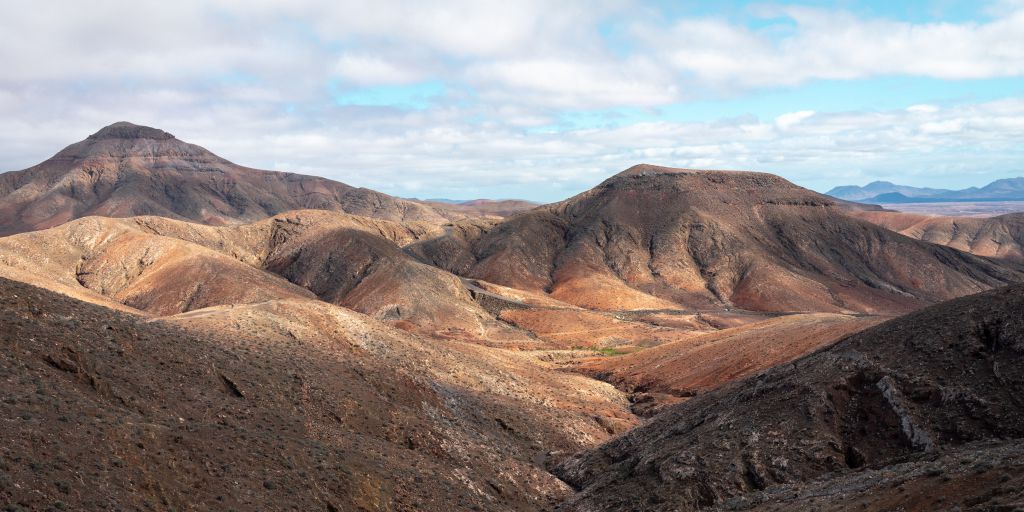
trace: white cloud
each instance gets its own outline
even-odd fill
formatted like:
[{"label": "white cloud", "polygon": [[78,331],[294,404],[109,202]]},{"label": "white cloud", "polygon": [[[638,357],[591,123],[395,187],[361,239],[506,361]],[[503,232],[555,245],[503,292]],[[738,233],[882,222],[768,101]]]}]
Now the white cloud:
[{"label": "white cloud", "polygon": [[548,58],[483,63],[470,69],[468,73],[471,83],[482,85],[486,95],[504,102],[527,99],[534,103],[563,107],[600,107],[620,105],[643,106],[663,105],[678,99],[678,91],[670,77],[656,67],[644,62],[613,64],[588,63]]},{"label": "white cloud", "polygon": [[[884,112],[838,112],[798,110],[773,118],[707,119],[703,122],[671,122],[654,114],[626,123],[609,117],[608,126],[565,131],[560,122],[576,113],[630,107],[647,113],[692,99],[747,94],[823,79],[856,79],[880,76],[923,76],[944,79],[1018,77],[1024,74],[1024,5],[1006,1],[994,7],[990,22],[908,23],[811,8],[770,8],[763,13],[783,26],[755,30],[725,19],[691,18],[667,20],[635,1],[456,0],[439,2],[349,0],[128,2],[0,2],[0,170],[27,167],[112,121],[127,120],[161,127],[246,165],[314,173],[399,194],[431,187],[439,195],[542,195],[552,200],[594,184],[610,173],[647,158],[671,165],[764,169],[810,184],[906,169],[939,172],[972,169],[1009,173],[1023,160],[1024,110],[1019,99],[980,104],[916,104]],[[444,82],[446,89],[423,108],[337,107],[329,83],[348,89],[414,84],[427,80]]]},{"label": "white cloud", "polygon": [[[871,181],[867,178],[882,177],[913,183],[983,171],[995,174],[971,177],[963,187],[1015,173],[1024,159],[1024,99],[945,108],[922,116],[904,108],[880,112],[820,112],[802,118],[797,128],[784,129],[776,119],[729,119],[704,122],[642,121],[615,128],[589,128],[555,134],[527,131],[501,123],[477,123],[446,111],[407,112],[370,108],[333,108],[324,121],[295,118],[248,104],[206,105],[202,96],[165,103],[163,96],[141,94],[85,107],[59,102],[51,106],[67,115],[63,118],[31,123],[0,123],[0,169],[25,168],[118,118],[156,125],[243,165],[321,175],[399,195],[522,196],[545,200],[557,200],[590,187],[617,171],[642,161],[686,167],[752,169],[778,173],[800,184],[823,190],[839,183]],[[29,119],[34,105],[45,98],[29,93],[16,109],[3,112],[7,119]]]},{"label": "white cloud", "polygon": [[645,41],[651,51],[658,52],[676,69],[711,85],[744,88],[799,84],[814,79],[851,79],[885,75],[907,75],[951,79],[971,79],[1020,76],[1024,73],[1024,7],[1009,11],[1004,16],[985,23],[913,23],[879,19],[865,20],[844,12],[802,7],[787,7],[764,11],[765,15],[786,17],[796,25],[791,34],[780,38],[773,32],[759,31],[713,19],[682,19],[665,31],[640,23],[634,29],[638,38]]},{"label": "white cloud", "polygon": [[810,110],[801,111],[783,114],[779,116],[775,119],[775,123],[780,129],[785,130],[801,122],[814,115],[816,111]]},{"label": "white cloud", "polygon": [[949,120],[921,123],[920,128],[921,132],[928,134],[945,134],[956,133],[962,131],[965,123],[963,119],[947,119]]},{"label": "white cloud", "polygon": [[906,108],[908,112],[920,114],[931,114],[935,113],[939,111],[939,107],[934,105],[926,104],[918,104],[916,105],[912,105]]},{"label": "white cloud", "polygon": [[354,54],[346,54],[337,59],[335,66],[335,71],[341,78],[350,83],[361,85],[388,85],[409,84],[423,79],[423,74],[418,72],[411,65],[394,63],[373,56]]}]

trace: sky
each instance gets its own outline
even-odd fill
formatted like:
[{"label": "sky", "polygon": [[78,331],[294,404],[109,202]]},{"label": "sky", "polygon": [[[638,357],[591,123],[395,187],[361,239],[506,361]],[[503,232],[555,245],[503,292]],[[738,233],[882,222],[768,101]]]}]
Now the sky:
[{"label": "sky", "polygon": [[235,162],[252,167],[318,175],[408,198],[522,198],[544,202],[559,200],[589,188],[633,164],[768,171],[815,190],[880,180],[919,186],[963,188],[1024,174],[1024,1],[717,2],[604,0],[394,1],[383,0],[41,1],[0,1],[0,172],[28,168],[112,122],[127,121],[160,128]]}]

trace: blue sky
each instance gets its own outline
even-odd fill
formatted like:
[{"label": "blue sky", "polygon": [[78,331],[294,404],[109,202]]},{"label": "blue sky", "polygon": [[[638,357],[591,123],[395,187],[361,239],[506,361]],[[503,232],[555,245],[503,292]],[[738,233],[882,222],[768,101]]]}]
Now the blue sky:
[{"label": "blue sky", "polygon": [[125,120],[159,127],[244,165],[320,175],[406,197],[563,199],[639,161],[684,167],[763,170],[817,190],[884,179],[912,185],[962,188],[1024,173],[1024,3],[1017,1],[726,2],[609,0],[546,2],[538,0],[425,2],[344,0],[127,2],[50,2],[40,5],[0,0],[0,170],[24,169],[113,121]]}]

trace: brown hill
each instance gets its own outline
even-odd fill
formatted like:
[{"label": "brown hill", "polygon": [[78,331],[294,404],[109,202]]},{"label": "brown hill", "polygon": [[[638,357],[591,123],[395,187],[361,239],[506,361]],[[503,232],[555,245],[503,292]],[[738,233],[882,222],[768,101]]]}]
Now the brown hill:
[{"label": "brown hill", "polygon": [[155,315],[167,315],[215,305],[240,304],[287,298],[313,298],[312,293],[279,277],[197,244],[142,231],[132,220],[87,217],[54,228],[0,238],[0,276],[34,284],[92,302],[108,306],[113,302]]},{"label": "brown hill", "polygon": [[543,469],[546,459],[599,442],[635,423],[622,396],[608,385],[549,369],[525,355],[443,340],[427,343],[361,315],[320,302],[298,299],[197,311],[163,321],[148,321],[0,278],[0,414],[5,420],[0,433],[0,501],[13,510],[128,510],[153,508],[163,510],[537,510],[569,495],[570,489]]},{"label": "brown hill", "polygon": [[307,208],[331,210],[390,220],[444,222],[453,214],[424,204],[317,177],[252,169],[234,164],[198,146],[186,143],[161,130],[120,122],[104,128],[80,142],[70,145],[48,160],[25,170],[0,174],[0,236],[55,226],[73,219],[91,215],[114,217],[152,215],[211,224],[250,222],[286,211]]},{"label": "brown hill", "polygon": [[264,268],[312,291],[325,301],[348,307],[384,320],[399,322],[412,330],[437,335],[490,342],[533,345],[537,343],[524,332],[518,331],[497,320],[476,302],[459,278],[448,272],[415,260],[394,243],[379,236],[359,230],[343,228],[324,230],[278,245],[264,262]]},{"label": "brown hill", "polygon": [[991,217],[969,217],[934,215],[926,215],[887,211],[862,211],[850,213],[855,216],[874,223],[909,237],[951,247],[977,255],[1020,262],[1024,262],[1024,213],[1014,213]]},{"label": "brown hill", "polygon": [[821,503],[832,509],[888,509],[887,503],[902,510],[970,509],[996,510],[1024,499],[1022,483],[1024,417],[1024,286],[1017,285],[942,303],[868,329],[819,352],[696,397],[675,406],[633,431],[562,465],[557,472],[581,491],[564,505],[564,510],[693,510],[713,507],[783,509]]},{"label": "brown hill", "polygon": [[132,219],[144,229],[161,235],[180,238],[220,251],[257,268],[271,272],[311,291],[323,300],[401,325],[407,329],[429,334],[506,345],[535,346],[538,342],[526,333],[497,320],[477,303],[460,280],[446,271],[418,262],[403,251],[401,246],[437,234],[439,227],[424,223],[396,223],[333,212],[308,210],[291,212],[248,225],[215,227],[198,225],[152,217]]},{"label": "brown hill", "polygon": [[579,365],[576,370],[614,384],[621,389],[634,393],[639,406],[634,410],[648,414],[659,411],[662,403],[674,403],[733,381],[793,360],[885,320],[881,317],[859,317],[828,313],[812,313],[781,316],[759,322],[696,335],[683,340],[664,344],[635,353],[614,357],[591,358]]},{"label": "brown hill", "polygon": [[399,245],[433,234],[439,228],[423,223],[401,224],[329,211],[307,210],[286,213],[251,224],[226,226],[209,226],[156,217],[116,219],[89,217],[46,230],[0,238],[0,275],[30,283],[110,307],[111,301],[159,316],[217,305],[243,304],[281,298],[317,297],[423,333],[503,345],[533,347],[540,342],[525,332],[498,320],[478,304],[456,276],[410,258]]},{"label": "brown hill", "polygon": [[569,200],[528,211],[493,225],[461,223],[442,237],[413,245],[408,249],[423,260],[461,275],[521,289],[547,292],[557,299],[577,305],[605,310],[736,307],[761,311],[897,312],[1024,279],[1024,274],[988,260],[908,238],[847,215],[848,206],[769,174],[721,171],[698,171],[638,165]]}]

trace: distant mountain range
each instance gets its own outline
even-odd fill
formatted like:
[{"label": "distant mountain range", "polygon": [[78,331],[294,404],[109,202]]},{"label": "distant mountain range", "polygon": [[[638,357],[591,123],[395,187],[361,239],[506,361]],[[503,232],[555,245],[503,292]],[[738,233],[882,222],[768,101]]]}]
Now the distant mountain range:
[{"label": "distant mountain range", "polygon": [[925,188],[899,185],[885,181],[876,181],[864,186],[839,186],[828,191],[827,195],[841,199],[865,203],[904,203],[935,202],[1018,201],[1024,201],[1024,177],[997,180],[981,188],[973,187],[960,190]]}]

